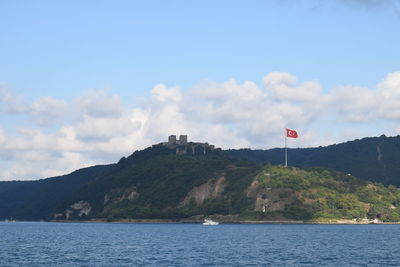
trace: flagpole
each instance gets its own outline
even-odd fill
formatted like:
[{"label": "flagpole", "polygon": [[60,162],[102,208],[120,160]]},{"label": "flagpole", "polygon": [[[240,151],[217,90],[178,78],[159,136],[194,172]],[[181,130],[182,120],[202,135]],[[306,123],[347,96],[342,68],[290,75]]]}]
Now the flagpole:
[{"label": "flagpole", "polygon": [[287,167],[287,134],[285,131],[285,167]]}]

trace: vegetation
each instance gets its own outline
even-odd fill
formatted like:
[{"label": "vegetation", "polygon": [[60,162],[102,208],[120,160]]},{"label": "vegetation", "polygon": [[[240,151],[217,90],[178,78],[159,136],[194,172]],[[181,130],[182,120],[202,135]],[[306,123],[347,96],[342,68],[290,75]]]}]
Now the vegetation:
[{"label": "vegetation", "polygon": [[35,181],[14,181],[0,182],[0,220],[10,219],[25,220],[43,220],[51,219],[57,206],[61,205],[74,192],[84,184],[96,179],[103,175],[112,169],[113,165],[107,165],[103,166],[98,166],[81,169],[67,175]]},{"label": "vegetation", "polygon": [[[302,168],[306,168],[318,166],[328,168],[350,174],[362,179],[381,183],[385,185],[391,185],[400,186],[400,136],[392,137],[387,137],[383,135],[381,137],[367,138],[329,146],[325,147],[310,148],[288,149],[289,161],[292,166],[296,166]],[[284,153],[283,149],[276,148],[267,150],[252,150],[248,149],[232,150],[226,152],[232,157],[241,158],[248,161],[264,164],[269,163],[276,165],[283,164],[284,160]]]},{"label": "vegetation", "polygon": [[[71,199],[57,209],[58,212],[62,212],[70,206],[71,204],[81,200],[85,200],[89,202],[93,208],[93,212],[99,216],[114,218],[170,218],[181,217],[193,214],[186,208],[176,208],[185,196],[192,188],[207,182],[209,179],[221,176],[224,169],[233,162],[229,160],[218,151],[205,155],[174,155],[175,151],[162,146],[155,146],[144,150],[136,152],[127,158],[123,158],[115,167],[113,172],[85,185],[73,195]],[[133,201],[119,201],[109,205],[104,210],[104,196],[113,189],[124,188],[128,187],[134,188],[139,193],[137,198]]]},{"label": "vegetation", "polygon": [[[314,168],[307,171],[292,167],[267,166],[257,177],[261,184],[273,188],[286,188],[292,191],[291,197],[294,199],[291,204],[286,206],[283,214],[286,218],[311,220],[312,219],[322,220],[327,219],[353,219],[360,220],[364,218],[377,219],[384,221],[398,221],[400,217],[400,206],[398,205],[400,200],[400,191],[393,186],[385,187],[381,184],[364,181],[349,175],[321,168]],[[280,196],[284,198],[288,196]]]},{"label": "vegetation", "polygon": [[[287,219],[298,220],[367,219],[378,219],[384,221],[397,221],[400,217],[398,205],[400,201],[400,194],[395,186],[385,187],[381,184],[364,181],[350,175],[322,168],[312,168],[307,170],[293,167],[284,167],[251,163],[228,157],[221,152],[204,155],[177,155],[162,147],[155,147],[134,153],[131,157],[121,160],[110,174],[85,185],[57,211],[62,212],[75,202],[82,200],[88,201],[93,208],[93,213],[83,219],[98,218],[105,218],[109,221],[128,218],[135,219],[180,219],[198,215],[238,215],[241,219],[260,220]],[[225,177],[225,190],[218,195],[211,195],[205,198],[200,204],[193,199],[184,205],[183,200],[194,188],[217,180],[220,177]],[[109,204],[104,204],[104,198],[110,191],[119,188],[134,188],[138,195],[135,199],[120,199]],[[82,218],[76,215],[75,219]]]},{"label": "vegetation", "polygon": [[[0,219],[35,220],[56,218],[80,220],[101,219],[111,221],[123,219],[168,219],[199,218],[212,215],[229,216],[245,220],[288,220],[325,221],[341,219],[359,220],[376,219],[383,221],[400,221],[400,191],[393,185],[386,187],[379,183],[358,179],[347,171],[343,173],[324,167],[285,167],[268,164],[261,164],[260,155],[273,155],[278,150],[263,151],[240,150],[236,151],[206,150],[199,150],[189,154],[176,154],[176,150],[160,145],[156,145],[123,158],[116,165],[98,166],[80,170],[65,176],[36,181],[20,182],[0,182]],[[353,170],[362,172],[362,165],[367,172],[374,173],[375,165],[369,163],[375,155],[370,151],[369,144],[378,145],[380,150],[379,164],[385,164],[386,175],[395,170],[388,168],[397,161],[387,158],[388,152],[395,153],[397,148],[386,148],[387,144],[396,140],[383,137],[377,139],[367,139],[325,148],[310,149],[311,153],[302,160],[305,166],[312,165],[323,154],[327,157],[332,156],[332,165],[345,166],[341,157],[342,153],[365,156],[353,160]],[[289,153],[294,158],[300,156],[303,150],[294,150]]]}]

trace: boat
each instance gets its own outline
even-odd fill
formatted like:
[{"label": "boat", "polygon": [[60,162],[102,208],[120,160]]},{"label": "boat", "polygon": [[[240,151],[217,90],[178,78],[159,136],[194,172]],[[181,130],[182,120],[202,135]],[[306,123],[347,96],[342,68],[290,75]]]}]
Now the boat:
[{"label": "boat", "polygon": [[204,219],[203,225],[217,225],[220,223],[215,221],[214,221],[210,219]]}]

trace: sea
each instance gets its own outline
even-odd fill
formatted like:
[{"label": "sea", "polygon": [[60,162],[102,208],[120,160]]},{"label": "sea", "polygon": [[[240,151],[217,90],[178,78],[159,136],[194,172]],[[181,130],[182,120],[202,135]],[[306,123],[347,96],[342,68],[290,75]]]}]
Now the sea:
[{"label": "sea", "polygon": [[206,226],[199,224],[134,224],[112,223],[64,223],[42,222],[0,222],[0,266],[400,266],[400,225],[355,225],[275,224],[248,225],[240,224],[221,224],[217,226]]}]

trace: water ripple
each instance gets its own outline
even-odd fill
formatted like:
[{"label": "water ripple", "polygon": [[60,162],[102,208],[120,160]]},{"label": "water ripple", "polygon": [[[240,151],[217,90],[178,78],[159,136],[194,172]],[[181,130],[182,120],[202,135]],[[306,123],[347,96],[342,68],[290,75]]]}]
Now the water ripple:
[{"label": "water ripple", "polygon": [[400,266],[400,253],[397,247],[397,240],[400,235],[400,225],[221,225],[214,227],[208,227],[201,225],[169,224],[130,224],[72,223],[19,222],[15,223],[0,223],[0,266],[133,266],[137,265],[158,266],[277,266]]}]

